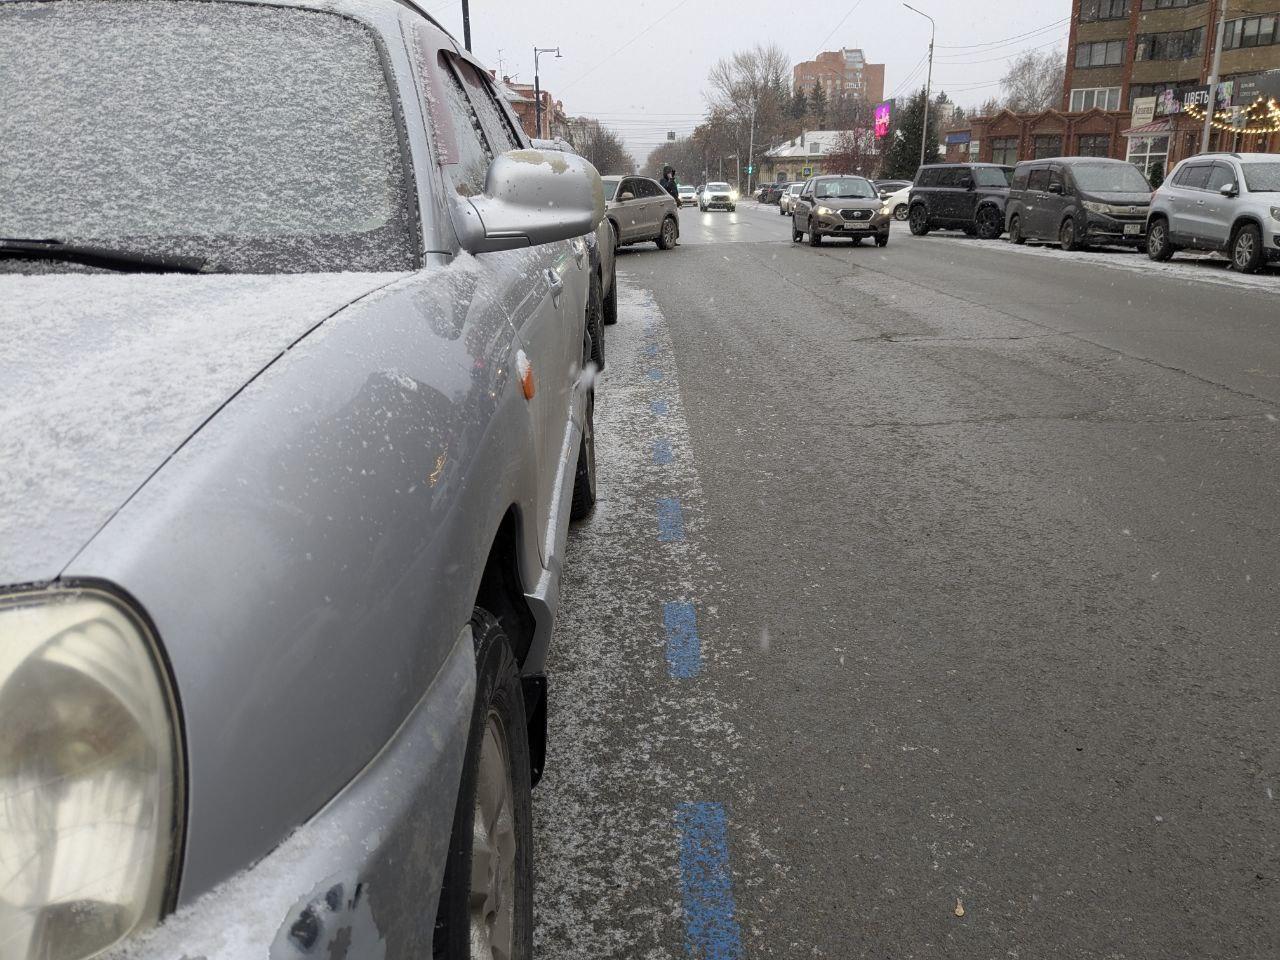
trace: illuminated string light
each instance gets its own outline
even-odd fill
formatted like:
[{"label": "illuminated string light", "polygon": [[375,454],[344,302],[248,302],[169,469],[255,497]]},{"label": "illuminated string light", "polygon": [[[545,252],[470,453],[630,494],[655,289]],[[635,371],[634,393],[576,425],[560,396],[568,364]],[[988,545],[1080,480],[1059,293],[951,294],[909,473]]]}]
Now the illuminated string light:
[{"label": "illuminated string light", "polygon": [[[1245,126],[1236,126],[1232,120],[1221,120],[1222,112],[1217,110],[1210,122],[1213,127],[1219,131],[1250,135],[1261,135],[1280,132],[1280,106],[1275,99],[1268,100],[1264,97],[1258,97],[1256,101],[1244,109]],[[1187,104],[1182,111],[1197,121],[1202,121],[1205,117],[1205,111],[1195,104]]]}]

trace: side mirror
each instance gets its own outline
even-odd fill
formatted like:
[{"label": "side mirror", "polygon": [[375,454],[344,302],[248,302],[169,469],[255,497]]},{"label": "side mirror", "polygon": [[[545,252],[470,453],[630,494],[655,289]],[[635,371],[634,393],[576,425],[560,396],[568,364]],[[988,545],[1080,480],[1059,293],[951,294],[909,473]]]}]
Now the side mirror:
[{"label": "side mirror", "polygon": [[623,202],[635,199],[634,194],[630,192],[622,192],[618,198],[619,202]]},{"label": "side mirror", "polygon": [[1233,182],[1225,183],[1219,188],[1219,192],[1225,197],[1233,197],[1237,195],[1238,191],[1237,185]]},{"label": "side mirror", "polygon": [[531,150],[514,150],[496,157],[487,172],[484,195],[466,198],[455,209],[462,223],[455,222],[463,248],[473,254],[523,248],[575,238],[593,232],[605,214],[603,184],[594,166],[582,157],[567,153]]},{"label": "side mirror", "polygon": [[1048,192],[1050,193],[1059,195],[1063,193],[1063,185],[1059,182],[1051,182],[1048,187]]},{"label": "side mirror", "polygon": [[971,190],[975,189],[974,181],[970,178],[965,177],[960,182],[960,188],[967,190]]}]

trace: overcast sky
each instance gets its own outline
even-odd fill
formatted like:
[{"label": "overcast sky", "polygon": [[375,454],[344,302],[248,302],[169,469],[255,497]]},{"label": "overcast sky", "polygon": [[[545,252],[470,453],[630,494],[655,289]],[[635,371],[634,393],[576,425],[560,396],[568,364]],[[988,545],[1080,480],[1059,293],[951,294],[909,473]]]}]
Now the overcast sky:
[{"label": "overcast sky", "polygon": [[[929,21],[905,9],[899,0],[797,0],[781,13],[777,2],[750,0],[470,0],[474,52],[484,63],[524,82],[533,83],[533,46],[560,47],[564,58],[541,57],[541,81],[572,115],[595,116],[621,133],[638,162],[665,138],[668,129],[687,135],[704,115],[706,76],[716,60],[760,42],[777,42],[794,62],[811,59],[818,51],[860,46],[870,61],[886,63],[886,97],[924,85]],[[945,90],[963,106],[978,104],[997,91],[1008,59],[1025,49],[1065,49],[1072,0],[921,0],[913,4],[938,20],[933,89]],[[419,0],[461,40],[461,0]]]}]

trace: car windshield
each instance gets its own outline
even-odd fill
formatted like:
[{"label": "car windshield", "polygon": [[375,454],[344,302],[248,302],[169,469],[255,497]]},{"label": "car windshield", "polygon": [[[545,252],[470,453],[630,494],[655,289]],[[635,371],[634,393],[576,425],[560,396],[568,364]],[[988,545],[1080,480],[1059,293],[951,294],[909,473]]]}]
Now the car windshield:
[{"label": "car windshield", "polygon": [[728,183],[717,182],[709,183],[706,188],[709,191],[727,191],[730,189]]},{"label": "car windshield", "polygon": [[685,193],[686,192],[691,193],[695,191],[692,185],[684,184],[680,184],[678,187],[679,192]]},{"label": "car windshield", "polygon": [[974,181],[977,186],[1000,187],[1007,187],[1010,183],[1012,171],[1004,168],[994,167],[976,167],[974,171]]},{"label": "car windshield", "polygon": [[858,177],[843,177],[817,181],[814,193],[818,198],[837,199],[869,199],[878,197],[878,193],[874,187],[868,180]]},{"label": "car windshield", "polygon": [[298,9],[230,3],[87,0],[75,3],[18,2],[0,5],[0,236],[45,238],[201,258],[215,271],[290,272],[409,269],[419,257],[396,120],[377,45],[367,29],[345,17]]},{"label": "car windshield", "polygon": [[1107,164],[1079,164],[1071,166],[1071,173],[1079,189],[1088,192],[1111,193],[1151,193],[1151,187],[1141,172],[1130,163],[1118,162]]},{"label": "car windshield", "polygon": [[802,184],[793,184],[789,186],[788,191],[790,194],[795,195],[799,194],[803,186]]},{"label": "car windshield", "polygon": [[1246,184],[1250,192],[1280,192],[1280,163],[1263,162],[1242,164]]},{"label": "car windshield", "polygon": [[605,201],[609,201],[614,200],[621,180],[616,179],[602,178]]}]

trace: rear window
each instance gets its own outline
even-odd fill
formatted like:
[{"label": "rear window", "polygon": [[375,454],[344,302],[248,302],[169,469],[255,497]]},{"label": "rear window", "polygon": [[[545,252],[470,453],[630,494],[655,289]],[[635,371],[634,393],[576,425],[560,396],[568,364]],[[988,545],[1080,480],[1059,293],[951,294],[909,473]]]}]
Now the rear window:
[{"label": "rear window", "polygon": [[201,257],[216,271],[271,272],[409,269],[417,262],[417,245],[397,120],[377,44],[369,30],[349,19],[315,11],[221,2],[78,1],[0,3],[0,223],[6,236],[121,245],[142,251]]},{"label": "rear window", "polygon": [[1013,173],[1011,183],[1011,190],[1026,190],[1028,183],[1028,170],[1024,168],[1016,168]]}]

